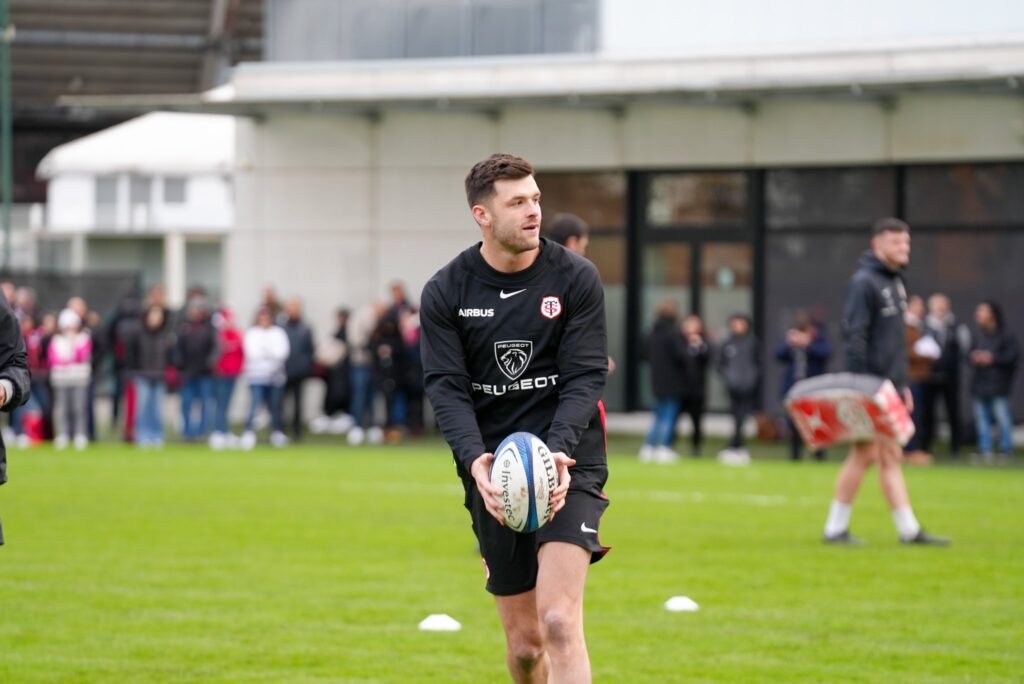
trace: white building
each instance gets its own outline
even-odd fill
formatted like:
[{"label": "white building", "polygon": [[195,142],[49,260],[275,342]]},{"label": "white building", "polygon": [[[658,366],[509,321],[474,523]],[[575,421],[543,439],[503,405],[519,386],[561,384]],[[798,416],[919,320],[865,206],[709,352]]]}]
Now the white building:
[{"label": "white building", "polygon": [[205,114],[151,113],[55,148],[39,163],[38,174],[48,180],[47,216],[44,230],[39,235],[42,266],[64,271],[140,271],[144,286],[163,282],[172,305],[183,303],[187,286],[202,285],[218,297],[222,287],[222,242],[234,225],[233,173],[235,153],[235,117]]},{"label": "white building", "polygon": [[[327,334],[336,305],[356,306],[385,294],[388,282],[402,278],[415,294],[430,275],[479,236],[463,196],[463,178],[472,164],[498,150],[520,154],[536,165],[546,214],[573,210],[594,228],[590,253],[606,283],[611,351],[621,370],[610,379],[606,400],[612,410],[643,406],[647,376],[639,348],[656,301],[669,295],[719,329],[729,312],[749,312],[765,344],[766,402],[776,401],[779,370],[768,351],[800,307],[820,312],[836,341],[844,286],[872,221],[883,215],[902,215],[914,225],[915,259],[911,288],[925,295],[940,288],[951,294],[962,320],[983,295],[1012,301],[1024,258],[1024,5],[982,0],[965,9],[953,3],[908,2],[816,3],[689,2],[609,0],[435,3],[270,2],[269,62],[238,66],[228,85],[201,95],[158,98],[78,98],[68,103],[103,107],[176,109],[237,114],[236,226],[226,246],[226,297],[243,312],[252,311],[264,283],[303,297],[319,334]],[[571,34],[578,54],[407,59],[430,52],[421,43],[430,32],[459,55],[488,54],[479,37],[503,22],[522,19],[524,41],[505,52],[543,53],[547,38],[568,36],[542,23],[550,4],[584,18]]]}]

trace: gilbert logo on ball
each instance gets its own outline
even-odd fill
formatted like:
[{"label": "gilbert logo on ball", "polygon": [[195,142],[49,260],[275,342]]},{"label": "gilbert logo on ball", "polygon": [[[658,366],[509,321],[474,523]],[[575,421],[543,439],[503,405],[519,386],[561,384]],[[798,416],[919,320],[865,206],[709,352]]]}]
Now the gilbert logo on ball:
[{"label": "gilbert logo on ball", "polygon": [[502,491],[503,514],[507,526],[514,531],[525,533],[533,532],[546,523],[551,514],[550,493],[557,487],[558,479],[556,464],[549,448],[539,437],[527,432],[516,432],[505,438],[495,451],[489,480]]},{"label": "gilbert logo on ball", "polygon": [[796,383],[786,396],[786,407],[805,443],[811,448],[821,448],[835,444],[870,441],[880,437],[893,440],[903,447],[914,434],[913,422],[897,390],[891,381],[877,376],[846,373],[835,373],[810,378]]}]

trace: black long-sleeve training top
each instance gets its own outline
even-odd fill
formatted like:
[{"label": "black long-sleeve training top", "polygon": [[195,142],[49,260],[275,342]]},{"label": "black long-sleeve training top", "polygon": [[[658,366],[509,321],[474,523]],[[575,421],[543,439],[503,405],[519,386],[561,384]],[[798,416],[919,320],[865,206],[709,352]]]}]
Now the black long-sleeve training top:
[{"label": "black long-sleeve training top", "polygon": [[907,296],[901,275],[884,264],[870,251],[861,256],[856,272],[849,283],[844,309],[843,328],[845,347],[845,364],[847,372],[872,374],[890,379],[899,388],[905,386],[909,364],[903,316],[906,309]]},{"label": "black long-sleeve training top", "polygon": [[480,253],[480,243],[462,252],[428,281],[421,298],[421,348],[426,390],[439,424],[458,464],[467,474],[473,461],[484,453],[493,452],[503,438],[515,431],[527,431],[542,437],[553,451],[563,451],[582,464],[604,459],[604,454],[573,454],[584,430],[604,430],[596,416],[607,373],[607,342],[603,290],[596,268],[587,260],[542,237],[540,255],[528,269],[508,275],[488,266]]}]

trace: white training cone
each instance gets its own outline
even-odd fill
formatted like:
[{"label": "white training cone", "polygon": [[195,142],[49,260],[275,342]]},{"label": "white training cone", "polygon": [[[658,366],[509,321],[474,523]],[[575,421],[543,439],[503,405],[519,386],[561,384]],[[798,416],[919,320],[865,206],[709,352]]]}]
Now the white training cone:
[{"label": "white training cone", "polygon": [[419,624],[419,630],[424,631],[453,632],[461,630],[461,625],[457,620],[446,614],[432,614],[422,620]]},{"label": "white training cone", "polygon": [[694,612],[699,610],[699,607],[697,603],[688,597],[684,596],[674,596],[667,600],[664,605],[665,609],[671,612]]}]

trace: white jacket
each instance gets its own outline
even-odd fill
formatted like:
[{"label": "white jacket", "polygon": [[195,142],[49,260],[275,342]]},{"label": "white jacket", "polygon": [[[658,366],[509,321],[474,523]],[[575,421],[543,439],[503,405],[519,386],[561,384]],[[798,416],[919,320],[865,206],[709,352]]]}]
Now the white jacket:
[{"label": "white jacket", "polygon": [[287,334],[281,327],[275,325],[268,328],[253,326],[246,331],[244,339],[245,370],[251,384],[283,384],[285,380],[284,366],[290,350]]}]

